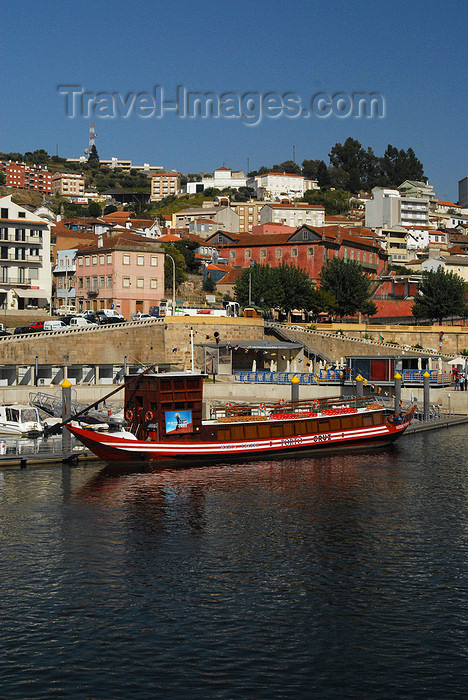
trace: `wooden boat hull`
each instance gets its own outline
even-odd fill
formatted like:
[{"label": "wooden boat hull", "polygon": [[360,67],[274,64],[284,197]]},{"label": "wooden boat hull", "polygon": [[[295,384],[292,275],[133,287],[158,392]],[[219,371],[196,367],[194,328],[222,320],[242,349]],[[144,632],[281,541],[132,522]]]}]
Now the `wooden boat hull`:
[{"label": "wooden boat hull", "polygon": [[331,451],[344,449],[386,445],[394,441],[403,434],[410,422],[413,414],[400,425],[383,424],[337,431],[323,434],[297,435],[299,436],[226,442],[210,441],[201,442],[187,441],[169,442],[143,441],[118,437],[118,434],[100,434],[74,426],[68,426],[69,430],[87,447],[100,458],[108,462],[155,462],[162,466],[187,465],[212,462],[222,462],[242,459],[251,460],[272,457],[288,457],[306,452]]}]

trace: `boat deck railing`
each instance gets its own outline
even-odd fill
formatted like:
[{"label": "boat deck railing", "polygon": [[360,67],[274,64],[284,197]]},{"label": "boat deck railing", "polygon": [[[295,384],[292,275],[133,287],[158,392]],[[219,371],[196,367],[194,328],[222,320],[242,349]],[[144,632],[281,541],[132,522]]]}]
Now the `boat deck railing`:
[{"label": "boat deck railing", "polygon": [[257,403],[253,404],[243,403],[233,403],[229,402],[210,405],[210,419],[216,420],[223,419],[250,419],[254,418],[262,420],[272,415],[276,417],[283,416],[287,418],[294,414],[329,415],[351,412],[355,412],[361,409],[372,407],[379,409],[385,408],[385,401],[375,397],[334,397],[319,399],[309,399],[294,401],[285,401]]}]

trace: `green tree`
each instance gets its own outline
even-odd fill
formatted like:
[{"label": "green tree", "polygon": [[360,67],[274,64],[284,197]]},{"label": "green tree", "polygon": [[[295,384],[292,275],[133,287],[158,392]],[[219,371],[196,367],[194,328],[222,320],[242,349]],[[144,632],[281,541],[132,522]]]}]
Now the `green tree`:
[{"label": "green tree", "polygon": [[313,312],[316,315],[323,312],[336,314],[338,308],[338,304],[335,296],[326,290],[320,287],[315,287],[312,291],[311,303],[309,311]]},{"label": "green tree", "polygon": [[186,267],[186,272],[189,274],[198,274],[200,271],[200,261],[195,257],[195,253],[199,246],[197,242],[186,239],[182,239],[179,241],[175,241],[173,244],[176,249],[184,256]]},{"label": "green tree", "polygon": [[91,167],[95,168],[99,168],[100,161],[99,158],[97,150],[95,144],[93,144],[89,153],[87,162]]},{"label": "green tree", "polygon": [[6,177],[4,172],[0,172],[0,186],[4,186],[6,183]]},{"label": "green tree", "polygon": [[443,319],[452,316],[463,316],[466,312],[467,306],[465,300],[465,284],[463,278],[452,272],[446,272],[440,267],[436,270],[423,271],[421,282],[418,286],[418,295],[413,306],[412,313],[417,318],[437,319],[441,325]]},{"label": "green tree", "polygon": [[349,176],[349,187],[352,192],[358,192],[363,186],[365,182],[365,174],[366,170],[369,166],[369,160],[373,154],[370,148],[367,153],[362,147],[359,141],[348,137],[344,143],[345,144],[337,143],[333,146],[329,155],[331,165],[337,168],[344,170]]},{"label": "green tree", "polygon": [[290,174],[294,174],[301,175],[302,171],[301,167],[293,160],[287,160],[281,163],[273,165],[272,172],[285,172]]},{"label": "green tree", "polygon": [[215,292],[216,288],[216,284],[212,278],[211,277],[207,277],[203,285],[203,290],[209,293]]},{"label": "green tree", "polygon": [[310,190],[305,193],[303,200],[310,204],[318,204],[324,206],[326,215],[330,215],[338,214],[349,211],[349,206],[350,193],[346,191],[334,190]]},{"label": "green tree", "polygon": [[380,178],[378,184],[389,187],[397,187],[406,180],[426,181],[427,179],[424,175],[424,170],[423,165],[416,156],[412,148],[405,151],[403,149],[399,150],[389,143],[383,157],[380,160]]},{"label": "green tree", "polygon": [[306,272],[296,266],[284,264],[277,268],[271,268],[270,266],[257,264],[245,270],[238,280],[235,286],[235,296],[241,306],[246,306],[250,303],[265,310],[276,308],[281,308],[287,313],[296,308],[309,310],[311,306],[313,285]]},{"label": "green tree", "polygon": [[331,177],[328,168],[323,160],[319,162],[317,169],[317,176],[318,184],[321,189],[327,189],[331,184]]},{"label": "green tree", "polygon": [[340,316],[351,316],[359,311],[366,314],[375,313],[369,303],[371,294],[371,280],[357,261],[346,260],[335,258],[327,261],[321,270],[320,279],[322,289],[333,295],[337,302],[337,311]]},{"label": "green tree", "polygon": [[93,202],[90,202],[87,208],[87,215],[91,217],[100,217],[102,214],[102,210],[100,205],[96,202],[92,201]]},{"label": "green tree", "polygon": [[[186,266],[184,257],[180,251],[171,243],[164,242],[160,244],[164,252],[169,254],[173,258],[175,265],[176,278],[175,280],[177,289],[187,278],[186,271]],[[166,254],[165,259],[164,274],[165,272],[165,291],[172,294],[173,284],[173,264],[171,259]]]},{"label": "green tree", "polygon": [[251,304],[264,309],[274,308],[279,305],[280,296],[279,291],[276,287],[276,274],[275,269],[265,265],[259,265],[257,264],[246,269],[238,279],[234,288],[235,299],[244,307]]},{"label": "green tree", "polygon": [[321,162],[324,162],[319,159],[307,159],[302,162],[302,172],[305,177],[309,179],[317,179],[318,175],[318,169]]}]

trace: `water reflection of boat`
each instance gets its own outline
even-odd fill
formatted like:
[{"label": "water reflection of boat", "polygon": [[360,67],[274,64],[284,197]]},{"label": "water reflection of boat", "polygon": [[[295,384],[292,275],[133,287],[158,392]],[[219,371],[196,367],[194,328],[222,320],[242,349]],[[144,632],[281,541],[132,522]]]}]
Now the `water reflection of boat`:
[{"label": "water reflection of boat", "polygon": [[[229,402],[213,409],[209,419],[202,420],[203,376],[180,373],[145,374],[127,379],[125,399],[125,415],[129,429],[126,433],[98,434],[69,424],[70,431],[99,457],[107,461],[139,462],[144,461],[175,465],[193,465],[194,463],[246,459],[264,459],[268,456],[288,456],[306,452],[389,444],[401,436],[413,418],[415,407],[403,412],[386,415],[384,406],[373,398],[349,398],[337,397],[310,401],[282,401],[272,404],[234,406]],[[186,422],[181,426],[182,416]]]},{"label": "water reflection of boat", "polygon": [[44,428],[37,408],[27,404],[5,404],[0,406],[0,435],[39,435],[43,432]]}]

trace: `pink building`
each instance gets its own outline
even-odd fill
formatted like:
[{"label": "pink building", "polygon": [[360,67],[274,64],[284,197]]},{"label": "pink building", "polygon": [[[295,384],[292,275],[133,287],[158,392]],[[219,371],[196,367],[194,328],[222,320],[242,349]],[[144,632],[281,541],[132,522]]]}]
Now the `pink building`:
[{"label": "pink building", "polygon": [[164,253],[158,244],[154,241],[129,233],[105,238],[99,237],[97,244],[79,246],[76,255],[76,300],[79,310],[97,310],[105,308],[113,308],[127,318],[138,312],[147,313],[151,306],[156,306],[164,296]]}]

